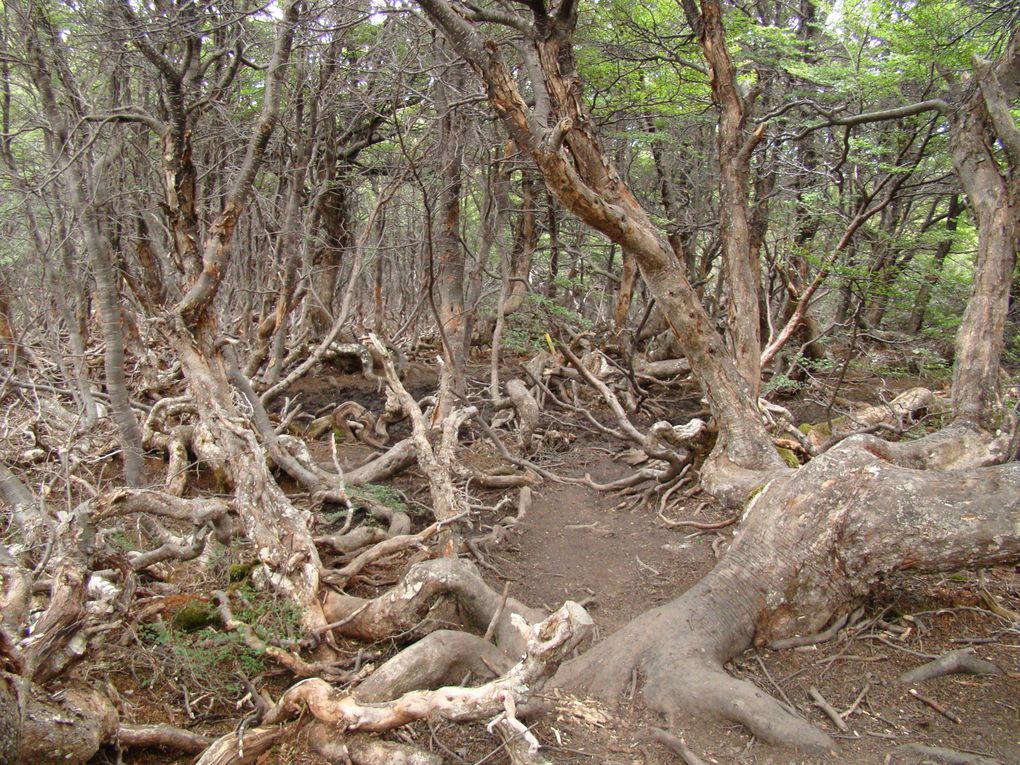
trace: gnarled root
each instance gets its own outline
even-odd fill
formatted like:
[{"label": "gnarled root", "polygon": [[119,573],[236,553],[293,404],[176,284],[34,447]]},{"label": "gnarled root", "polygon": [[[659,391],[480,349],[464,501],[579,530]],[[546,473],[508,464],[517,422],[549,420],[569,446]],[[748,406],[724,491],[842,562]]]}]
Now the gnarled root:
[{"label": "gnarled root", "polygon": [[[15,675],[0,672],[0,754],[6,755],[2,762],[30,762],[42,765],[86,762],[96,753],[101,745],[111,739],[118,727],[118,715],[110,701],[102,693],[87,687],[69,687],[62,691],[59,702],[55,702],[42,688]],[[11,752],[16,754],[8,759]]]},{"label": "gnarled root", "polygon": [[[287,729],[286,721],[306,710],[317,720],[327,724],[339,735],[353,731],[384,732],[433,715],[454,722],[466,722],[493,717],[528,700],[533,693],[541,688],[563,660],[592,630],[592,620],[580,605],[568,601],[548,618],[535,625],[519,624],[520,632],[526,646],[524,658],[498,678],[477,687],[446,687],[436,690],[417,690],[406,693],[390,701],[367,703],[316,678],[300,682],[288,689],[268,714],[260,731],[271,732],[274,728]],[[223,759],[223,753],[236,749],[236,734],[228,734],[213,745],[197,765],[225,765],[239,760]]]},{"label": "gnarled root", "polygon": [[700,584],[675,602],[645,613],[585,654],[563,666],[553,684],[579,694],[587,694],[609,701],[618,700],[632,683],[635,671],[644,679],[643,698],[648,707],[663,714],[668,719],[683,719],[691,717],[714,718],[741,723],[757,736],[770,743],[816,752],[830,751],[835,747],[831,739],[802,718],[792,713],[751,683],[731,677],[722,667],[727,646],[720,653],[720,643],[730,637],[727,633],[731,628],[738,641],[743,628],[725,616],[729,604],[713,602],[713,586]]},{"label": "gnarled root", "polygon": [[[376,599],[368,600],[329,592],[323,607],[329,623],[344,622],[335,631],[342,635],[368,641],[383,639],[413,630],[421,623],[438,598],[444,595],[453,595],[467,620],[482,631],[500,608],[501,595],[486,584],[470,561],[453,558],[442,558],[416,564],[410,567],[398,584]],[[513,599],[509,599],[494,632],[495,642],[509,654],[519,653],[523,646],[520,636],[510,623],[511,614],[516,613],[533,623],[542,617],[538,612]]]},{"label": "gnarled root", "polygon": [[337,738],[335,729],[331,726],[316,720],[311,722],[304,730],[311,748],[331,763],[339,765],[392,765],[399,763],[406,765],[442,765],[444,760],[441,756],[401,743],[382,740],[374,736],[362,734]]},{"label": "gnarled root", "polygon": [[513,662],[500,649],[479,637],[465,632],[439,629],[406,648],[381,666],[357,687],[355,694],[362,701],[371,702],[392,699],[414,690],[437,688],[449,684],[461,683],[468,674],[480,677],[498,675],[508,671]]}]

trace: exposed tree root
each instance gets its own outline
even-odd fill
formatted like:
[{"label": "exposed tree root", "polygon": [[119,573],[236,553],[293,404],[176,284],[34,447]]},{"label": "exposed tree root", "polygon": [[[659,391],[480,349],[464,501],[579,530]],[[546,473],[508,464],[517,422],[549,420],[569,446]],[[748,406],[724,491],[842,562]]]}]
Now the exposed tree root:
[{"label": "exposed tree root", "polygon": [[334,727],[313,719],[305,728],[305,734],[312,749],[329,761],[338,765],[443,765],[443,757],[406,744],[383,740],[375,736],[364,734],[349,735],[338,740]]},{"label": "exposed tree root", "polygon": [[[574,603],[568,602],[548,618],[534,625],[520,624],[520,635],[526,646],[524,658],[498,678],[476,687],[447,687],[436,690],[414,690],[389,701],[365,703],[317,678],[302,681],[287,690],[266,717],[260,731],[286,730],[288,720],[306,711],[340,735],[353,731],[383,732],[429,716],[460,722],[472,721],[494,716],[525,701],[551,677],[560,663],[590,632],[593,624],[584,609]],[[242,761],[228,756],[237,750],[237,733],[232,733],[218,740],[199,761],[198,765],[222,765]]]},{"label": "exposed tree root", "polygon": [[215,740],[196,762],[195,765],[249,765],[256,762],[258,758],[280,741],[293,734],[293,726],[282,725],[256,728],[231,733]]},{"label": "exposed tree root", "polygon": [[[337,622],[352,616],[336,633],[368,641],[382,639],[414,630],[428,614],[438,598],[445,595],[454,596],[465,622],[483,631],[499,609],[502,598],[483,581],[472,564],[462,559],[443,558],[416,564],[410,567],[400,582],[384,594],[370,601],[337,593],[328,592],[323,607],[329,622]],[[512,656],[524,648],[519,634],[511,624],[511,615],[516,613],[533,623],[541,618],[540,613],[511,598],[494,634],[497,645]],[[421,632],[433,631],[423,628]]]},{"label": "exposed tree root", "polygon": [[405,438],[393,445],[384,453],[364,464],[345,471],[345,476],[348,486],[354,486],[381,482],[396,475],[415,464],[416,454],[412,438]]},{"label": "exposed tree root", "polygon": [[157,748],[174,750],[190,754],[198,754],[202,752],[212,743],[212,739],[167,724],[147,725],[130,725],[122,723],[118,728],[116,738],[119,744],[125,748]]},{"label": "exposed tree root", "polygon": [[815,751],[833,748],[829,738],[751,685],[726,675],[721,666],[754,642],[767,643],[788,635],[817,632],[833,617],[862,600],[874,581],[901,568],[930,572],[1011,560],[1020,554],[1020,537],[1014,521],[1020,509],[1020,463],[956,471],[918,470],[890,460],[897,456],[914,463],[915,453],[867,436],[855,436],[785,479],[773,481],[749,504],[734,543],[710,574],[676,600],[644,615],[560,670],[556,684],[611,700],[619,697],[628,686],[635,667],[645,679],[644,697],[649,706],[666,714],[702,714],[740,722],[765,741]]},{"label": "exposed tree root", "polygon": [[445,685],[460,684],[469,673],[478,678],[497,676],[509,670],[513,662],[504,652],[482,638],[465,632],[449,630],[439,630],[428,635],[404,649],[377,669],[356,688],[355,695],[361,701],[370,702],[390,700],[413,690],[432,689]]},{"label": "exposed tree root", "polygon": [[15,675],[0,672],[0,751],[15,751],[20,754],[3,762],[28,762],[46,765],[71,762],[75,763],[88,761],[102,745],[114,735],[118,728],[118,714],[105,695],[87,687],[69,686],[56,699],[39,686]]}]

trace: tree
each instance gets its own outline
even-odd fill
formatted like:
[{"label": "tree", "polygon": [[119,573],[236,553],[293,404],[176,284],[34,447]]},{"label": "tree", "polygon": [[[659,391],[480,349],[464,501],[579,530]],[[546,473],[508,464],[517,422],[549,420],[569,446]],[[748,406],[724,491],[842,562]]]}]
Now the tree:
[{"label": "tree", "polygon": [[[904,566],[931,571],[1008,559],[1020,550],[1020,539],[1009,530],[1019,508],[1020,472],[1015,464],[975,470],[975,466],[999,463],[1015,451],[1014,419],[992,404],[1006,302],[1017,242],[1011,184],[1016,130],[999,76],[1011,85],[1019,62],[1016,36],[996,67],[977,61],[974,81],[955,94],[960,116],[952,122],[955,167],[975,207],[981,241],[974,291],[958,338],[953,427],[909,445],[890,445],[866,436],[854,438],[790,476],[774,469],[775,457],[756,407],[757,369],[757,326],[735,331],[735,354],[727,352],[669,246],[602,151],[596,130],[586,113],[571,46],[578,13],[575,1],[529,3],[530,18],[478,8],[457,12],[443,0],[418,0],[434,25],[444,32],[486,86],[489,101],[516,142],[530,151],[548,186],[565,207],[632,253],[701,383],[719,427],[719,439],[701,480],[708,490],[740,504],[750,488],[772,479],[748,504],[740,531],[730,551],[700,584],[670,604],[644,615],[561,670],[560,683],[608,698],[618,697],[636,670],[645,678],[644,700],[664,714],[706,712],[742,722],[765,740],[814,749],[829,749],[833,742],[751,686],[726,675],[721,665],[757,639],[765,641],[799,630],[817,629],[864,594],[875,576]],[[762,130],[743,135],[744,110],[726,50],[720,3],[703,0],[700,10],[684,5],[708,61],[714,96],[719,105],[724,247],[732,305],[744,308],[757,292],[747,247],[745,162]],[[524,101],[498,47],[479,30],[483,23],[514,29],[535,97],[533,110]],[[961,503],[980,484],[983,501],[966,531],[944,511],[947,496]],[[1005,145],[1007,168],[1000,168],[983,137],[992,131]]]}]

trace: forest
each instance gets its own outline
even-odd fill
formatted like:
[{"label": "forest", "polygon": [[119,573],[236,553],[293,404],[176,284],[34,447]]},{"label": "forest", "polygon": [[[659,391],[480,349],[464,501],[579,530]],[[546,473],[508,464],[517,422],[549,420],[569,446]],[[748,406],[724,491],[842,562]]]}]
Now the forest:
[{"label": "forest", "polygon": [[0,9],[0,763],[631,764],[728,763],[1020,764],[1020,6],[1007,0],[195,0],[1,0]]}]

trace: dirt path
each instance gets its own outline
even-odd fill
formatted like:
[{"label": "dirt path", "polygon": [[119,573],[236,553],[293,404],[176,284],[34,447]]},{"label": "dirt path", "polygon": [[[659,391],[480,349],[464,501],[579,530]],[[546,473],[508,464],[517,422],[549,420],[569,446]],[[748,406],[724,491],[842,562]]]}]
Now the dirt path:
[{"label": "dirt path", "polygon": [[[589,608],[601,632],[614,631],[632,618],[689,588],[711,564],[714,557],[707,537],[692,537],[655,526],[653,512],[647,508],[632,512],[613,509],[621,500],[579,485],[546,483],[538,490],[532,511],[527,518],[517,542],[520,551],[511,559],[516,563],[514,594],[531,604],[554,607],[567,598],[579,601],[594,599]],[[588,472],[595,481],[604,482],[629,474],[631,468],[611,460],[602,447],[584,446],[565,455],[562,473],[576,478]]]}]

